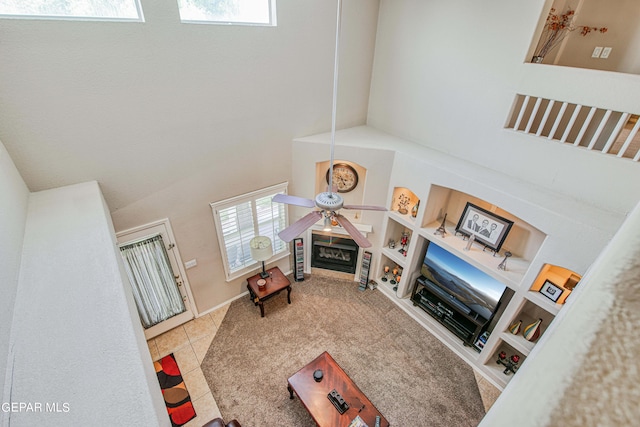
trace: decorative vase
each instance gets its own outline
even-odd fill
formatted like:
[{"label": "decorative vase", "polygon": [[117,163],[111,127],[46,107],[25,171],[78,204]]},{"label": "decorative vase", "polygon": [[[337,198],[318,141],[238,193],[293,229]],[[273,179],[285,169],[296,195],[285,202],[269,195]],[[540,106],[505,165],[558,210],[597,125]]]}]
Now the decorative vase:
[{"label": "decorative vase", "polygon": [[516,335],[520,332],[522,323],[522,320],[518,320],[518,321],[513,323],[509,328],[509,330],[512,334]]},{"label": "decorative vase", "polygon": [[416,219],[418,211],[420,202],[419,200],[413,207],[411,211],[411,216]]},{"label": "decorative vase", "polygon": [[531,324],[527,326],[523,329],[523,335],[525,339],[532,342],[539,338],[541,332],[540,329],[542,321],[542,319],[538,319],[538,320]]}]

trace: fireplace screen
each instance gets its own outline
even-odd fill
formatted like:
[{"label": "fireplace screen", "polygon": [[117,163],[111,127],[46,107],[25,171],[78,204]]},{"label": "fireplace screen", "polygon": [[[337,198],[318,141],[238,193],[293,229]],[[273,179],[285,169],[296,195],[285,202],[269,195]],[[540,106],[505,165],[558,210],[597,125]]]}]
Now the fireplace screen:
[{"label": "fireplace screen", "polygon": [[312,234],[312,248],[311,267],[321,268],[336,271],[350,273],[355,273],[358,254],[358,246],[352,239],[316,234]]}]

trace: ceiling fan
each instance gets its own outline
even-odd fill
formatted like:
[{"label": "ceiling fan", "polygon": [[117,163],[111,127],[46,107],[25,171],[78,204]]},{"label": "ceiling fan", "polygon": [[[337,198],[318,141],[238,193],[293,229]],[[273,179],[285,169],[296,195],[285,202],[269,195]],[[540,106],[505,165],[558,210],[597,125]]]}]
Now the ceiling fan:
[{"label": "ceiling fan", "polygon": [[[374,210],[379,211],[387,211],[385,207],[368,205],[345,205],[343,199],[335,189],[333,185],[329,185],[327,191],[316,195],[315,200],[283,194],[277,194],[271,201],[304,207],[320,209],[311,212],[280,232],[278,236],[285,242],[289,242],[324,217],[325,229],[329,229],[332,223],[336,222],[345,229],[358,246],[365,248],[370,247],[370,243],[347,218],[337,212],[341,209]],[[338,0],[337,5],[336,45],[335,50],[332,116],[331,138],[329,183],[333,183],[336,122],[338,76],[341,19],[342,11],[342,0]]]}]

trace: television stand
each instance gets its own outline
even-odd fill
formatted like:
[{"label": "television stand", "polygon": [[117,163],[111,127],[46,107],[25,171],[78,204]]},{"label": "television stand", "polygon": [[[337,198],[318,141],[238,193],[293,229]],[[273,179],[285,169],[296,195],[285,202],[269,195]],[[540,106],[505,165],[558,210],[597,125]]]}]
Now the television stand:
[{"label": "television stand", "polygon": [[489,320],[484,318],[447,293],[438,286],[428,280],[424,276],[420,276],[416,280],[411,296],[411,299],[414,306],[418,306],[457,336],[462,339],[463,343],[473,348],[477,351],[480,351],[474,344],[477,338],[483,331]]}]

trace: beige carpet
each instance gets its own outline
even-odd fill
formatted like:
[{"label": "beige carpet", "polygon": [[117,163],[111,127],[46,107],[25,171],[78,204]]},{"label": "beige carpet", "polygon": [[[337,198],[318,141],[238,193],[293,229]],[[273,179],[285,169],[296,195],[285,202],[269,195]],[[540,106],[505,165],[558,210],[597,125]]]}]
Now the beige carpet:
[{"label": "beige carpet", "polygon": [[390,422],[394,426],[476,426],[484,415],[484,407],[472,369],[377,290],[358,291],[357,283],[315,275],[302,282],[293,283],[292,305],[286,303],[286,293],[282,293],[265,303],[266,318],[261,318],[259,309],[246,297],[232,303],[201,365],[204,374],[224,419],[237,419],[245,427],[275,426],[311,426],[315,424],[298,399],[290,400],[287,388],[287,378],[324,351],[328,351]]}]

